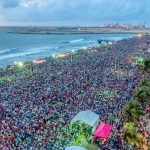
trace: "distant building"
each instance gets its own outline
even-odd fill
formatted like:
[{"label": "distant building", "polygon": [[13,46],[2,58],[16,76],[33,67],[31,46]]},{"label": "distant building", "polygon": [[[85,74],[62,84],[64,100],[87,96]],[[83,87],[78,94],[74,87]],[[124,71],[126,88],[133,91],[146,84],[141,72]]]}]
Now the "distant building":
[{"label": "distant building", "polygon": [[134,29],[145,29],[146,28],[145,24],[135,25],[129,24],[129,23],[121,25],[118,23],[114,24],[106,24],[101,27],[108,28],[116,28],[116,29],[120,28],[129,30]]}]

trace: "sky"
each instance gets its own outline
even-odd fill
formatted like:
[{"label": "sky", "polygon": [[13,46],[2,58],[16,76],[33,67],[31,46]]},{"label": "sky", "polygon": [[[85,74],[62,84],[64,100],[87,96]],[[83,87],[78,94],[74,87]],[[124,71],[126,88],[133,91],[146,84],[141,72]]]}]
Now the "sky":
[{"label": "sky", "polygon": [[148,25],[150,25],[150,20],[149,16],[150,12],[150,0],[0,0],[0,26],[11,26],[20,25],[24,26],[28,25],[59,26],[84,26],[99,25],[111,23],[118,23],[118,22],[122,24],[126,23],[139,24],[143,24],[144,22]]}]

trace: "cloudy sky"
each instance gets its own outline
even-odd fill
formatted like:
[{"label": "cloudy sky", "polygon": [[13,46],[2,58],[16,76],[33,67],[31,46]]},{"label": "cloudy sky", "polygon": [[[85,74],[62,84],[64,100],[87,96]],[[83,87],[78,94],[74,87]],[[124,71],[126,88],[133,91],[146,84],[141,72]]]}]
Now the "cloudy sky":
[{"label": "cloudy sky", "polygon": [[82,25],[98,25],[108,23],[115,23],[119,21],[121,23],[128,23],[139,24],[146,22],[147,25],[150,25],[150,7],[149,9],[150,4],[150,0],[0,0],[0,25],[5,25],[9,26],[14,25],[59,25],[57,26],[63,25],[67,26],[73,25],[71,26]]}]

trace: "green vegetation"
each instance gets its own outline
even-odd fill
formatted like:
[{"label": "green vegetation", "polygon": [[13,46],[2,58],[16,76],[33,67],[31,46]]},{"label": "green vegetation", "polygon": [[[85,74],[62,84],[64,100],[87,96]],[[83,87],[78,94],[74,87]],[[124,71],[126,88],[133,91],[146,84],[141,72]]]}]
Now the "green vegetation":
[{"label": "green vegetation", "polygon": [[138,101],[142,103],[147,102],[150,100],[150,87],[148,82],[144,82],[146,83],[144,84],[140,87],[137,89],[137,95]]},{"label": "green vegetation", "polygon": [[84,147],[84,146],[88,144],[88,140],[92,134],[92,127],[91,127],[83,122],[81,121],[77,121],[73,122],[70,126],[70,131],[73,135],[74,137],[72,141],[71,140],[71,145],[79,145]]},{"label": "green vegetation", "polygon": [[150,71],[150,58],[148,58],[144,60],[143,73],[142,81],[141,86],[137,88],[137,92],[136,94],[138,99],[137,99],[140,103],[144,103],[144,102],[148,103],[146,102],[150,103],[150,79],[146,78],[146,75],[144,75]]},{"label": "green vegetation", "polygon": [[125,117],[127,122],[137,122],[138,121],[140,116],[144,115],[144,113],[140,107],[140,103],[139,105],[138,101],[134,100],[132,100],[124,107],[124,111]]},{"label": "green vegetation", "polygon": [[129,144],[136,143],[134,144],[139,144],[143,141],[140,140],[142,140],[138,135],[136,131],[136,128],[134,123],[127,122],[124,126],[123,129],[123,137],[124,141],[125,141]]},{"label": "green vegetation", "polygon": [[84,146],[89,144],[88,143],[86,137],[84,135],[80,135],[78,134],[75,140],[71,142],[71,145],[78,146],[86,147]]},{"label": "green vegetation", "polygon": [[[133,100],[129,101],[127,105],[125,106],[124,107],[124,113],[126,120],[125,119],[126,123],[124,124],[123,131],[123,135],[122,135],[125,142],[129,144],[129,145],[134,144],[138,147],[142,148],[143,149],[142,145],[144,141],[144,137],[140,136],[142,137],[138,136],[141,135],[137,132],[136,127],[138,123],[139,117],[145,114],[143,110],[142,109],[141,104],[150,104],[150,79],[146,78],[146,73],[149,72],[150,68],[150,59],[145,59],[142,64],[142,59],[139,59],[137,64],[139,65],[139,70],[141,70],[143,74],[141,82],[141,84],[134,92],[136,93],[133,93],[134,97]],[[142,69],[141,67],[142,65]]]},{"label": "green vegetation", "polygon": [[144,69],[145,71],[149,71],[150,69],[150,58],[146,59],[144,61]]}]

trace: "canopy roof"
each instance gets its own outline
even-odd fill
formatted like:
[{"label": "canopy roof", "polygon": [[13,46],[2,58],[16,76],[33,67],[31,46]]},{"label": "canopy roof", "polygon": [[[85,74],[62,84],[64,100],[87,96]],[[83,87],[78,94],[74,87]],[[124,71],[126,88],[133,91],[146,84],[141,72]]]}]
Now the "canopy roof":
[{"label": "canopy roof", "polygon": [[107,139],[109,136],[112,129],[112,125],[103,123],[102,122],[94,133],[94,136],[98,138],[103,138]]},{"label": "canopy roof", "polygon": [[136,64],[144,63],[142,62],[145,60],[141,57],[136,57]]},{"label": "canopy roof", "polygon": [[79,146],[68,146],[70,147],[66,147],[65,150],[88,150],[84,148]]},{"label": "canopy roof", "polygon": [[86,110],[88,111],[82,111],[77,114],[71,121],[71,122],[80,121],[81,121],[91,126],[92,128],[99,120],[99,116],[95,113],[90,110]]}]

